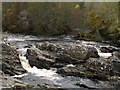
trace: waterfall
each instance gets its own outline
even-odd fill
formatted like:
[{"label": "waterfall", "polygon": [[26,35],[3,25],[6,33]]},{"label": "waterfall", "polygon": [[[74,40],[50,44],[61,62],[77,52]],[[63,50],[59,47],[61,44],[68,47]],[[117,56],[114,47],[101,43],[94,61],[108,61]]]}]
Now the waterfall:
[{"label": "waterfall", "polygon": [[[54,69],[46,70],[48,69],[39,69],[36,67],[35,66],[31,67],[29,63],[29,61],[30,60],[26,59],[25,55],[27,51],[27,48],[21,48],[23,49],[18,49],[18,51],[22,54],[19,54],[19,58],[22,66],[26,71],[35,75],[36,76],[40,77],[44,77],[45,79],[52,80],[58,80],[63,78],[55,72],[57,71]],[[17,75],[15,76],[13,77],[20,77]],[[25,75],[26,75],[26,74],[25,73]],[[21,75],[20,76],[21,78]]]},{"label": "waterfall", "polygon": [[97,51],[99,56],[101,57],[99,58],[108,58],[112,56],[112,53],[105,53],[100,50],[101,49],[93,45],[87,45],[83,44],[86,46],[94,47]]}]

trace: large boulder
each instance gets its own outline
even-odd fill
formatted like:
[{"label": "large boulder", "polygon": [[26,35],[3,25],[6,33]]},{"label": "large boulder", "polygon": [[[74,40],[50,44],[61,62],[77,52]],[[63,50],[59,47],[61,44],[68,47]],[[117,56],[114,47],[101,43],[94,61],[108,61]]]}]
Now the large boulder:
[{"label": "large boulder", "polygon": [[112,58],[107,59],[99,58],[90,58],[85,62],[87,63],[80,64],[76,64],[75,67],[68,67],[66,66],[58,69],[57,71],[60,75],[61,74],[69,76],[72,76],[85,77],[92,79],[106,80],[110,80],[110,78],[114,76],[116,77],[118,76],[119,78],[120,74],[120,70],[119,72],[120,68],[119,70],[120,63],[116,62],[116,64],[114,60],[114,62],[110,59]]},{"label": "large boulder", "polygon": [[46,52],[40,51],[41,50],[32,49],[28,49],[26,55],[27,59],[28,59],[30,64],[32,67],[35,66],[42,69],[43,68],[50,69],[51,66],[55,61],[54,57],[51,56],[53,55],[51,55]]},{"label": "large boulder", "polygon": [[114,70],[115,73],[116,71],[116,75],[120,76],[120,52],[113,52],[113,56],[109,58],[109,59],[112,63]]},{"label": "large boulder", "polygon": [[56,62],[72,63],[78,63],[85,62],[85,60],[91,57],[97,58],[99,57],[97,51],[94,47],[86,46],[81,46],[83,45],[79,46],[66,45],[62,45],[50,43],[43,43],[45,44],[40,45],[42,44],[37,44],[36,47],[41,50],[47,51],[49,53],[53,53],[56,57]]},{"label": "large boulder", "polygon": [[112,62],[108,59],[100,58],[99,59],[95,58],[90,58],[89,60],[88,58],[86,65],[85,63],[86,69],[86,70],[89,74],[86,76],[89,78],[94,78],[104,80],[109,80],[107,79],[111,76],[114,76],[115,74],[113,67],[113,66]]},{"label": "large boulder", "polygon": [[42,44],[37,44],[36,47],[38,48],[31,48],[27,50],[26,56],[29,61],[29,62],[31,66],[35,66],[39,68],[44,68],[48,69],[52,67],[59,68],[63,67],[67,64],[72,64],[85,63],[87,59],[91,57],[95,57],[97,58],[99,57],[97,51],[94,47],[86,46],[76,46],[66,45],[62,45],[50,43],[46,43]]},{"label": "large boulder", "polygon": [[75,67],[71,67],[65,66],[61,68],[57,69],[57,73],[68,76],[72,76],[81,77],[85,77],[86,72],[85,74],[85,67],[84,69],[83,65],[78,66],[76,65]]},{"label": "large boulder", "polygon": [[4,44],[3,43],[0,45],[2,48],[2,52],[1,50],[2,55],[1,60],[2,60],[1,65],[2,63],[1,67],[2,65],[2,71],[6,74],[13,75],[20,74],[24,74],[22,73],[26,72],[22,67],[21,63],[18,57],[16,49],[9,46],[10,45]]}]

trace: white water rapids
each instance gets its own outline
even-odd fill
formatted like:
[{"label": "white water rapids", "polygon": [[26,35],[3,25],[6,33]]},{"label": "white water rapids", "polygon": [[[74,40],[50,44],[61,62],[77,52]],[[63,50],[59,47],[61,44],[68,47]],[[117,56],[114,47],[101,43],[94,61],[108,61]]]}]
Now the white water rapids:
[{"label": "white water rapids", "polygon": [[113,55],[111,54],[113,53],[105,53],[101,52],[98,48],[96,48],[98,52],[98,54],[100,57],[101,58],[108,58]]},{"label": "white water rapids", "polygon": [[[57,70],[55,69],[54,68],[49,70],[45,69],[40,69],[34,66],[32,67],[30,66],[29,61],[26,57],[25,55],[27,51],[28,48],[25,48],[25,46],[33,45],[31,46],[34,46],[29,48],[34,48],[35,50],[35,44],[38,43],[50,42],[56,43],[64,45],[64,44],[73,45],[77,46],[78,45],[90,46],[96,48],[97,51],[99,56],[101,57],[99,58],[108,58],[113,55],[111,54],[113,53],[105,53],[101,52],[100,47],[101,46],[105,47],[110,45],[103,44],[103,43],[101,44],[97,42],[85,41],[77,40],[73,40],[71,37],[67,36],[69,37],[65,37],[59,38],[60,37],[52,38],[46,37],[48,38],[42,37],[25,36],[23,35],[10,35],[12,34],[8,35],[10,34],[6,35],[5,41],[10,43],[13,44],[19,53],[19,57],[22,67],[29,73],[27,73],[20,75],[16,75],[12,77],[15,77],[25,82],[31,83],[32,84],[45,83],[56,84],[62,86],[64,88],[80,88],[79,86],[73,85],[77,82],[81,82],[91,86],[91,85],[96,86],[96,83],[89,79],[84,79],[79,77],[65,76],[66,77],[59,75],[61,74],[56,73]],[[70,65],[66,65],[66,67],[76,67],[75,65],[69,64]],[[56,42],[55,40],[51,41],[53,40],[51,39],[56,39]],[[97,85],[98,88],[101,85]]]},{"label": "white water rapids", "polygon": [[[35,76],[42,77],[49,80],[58,80],[63,78],[61,77],[59,77],[61,76],[57,74],[55,69],[49,69],[51,70],[43,69],[39,69],[36,67],[35,66],[31,67],[29,63],[29,60],[25,58],[27,57],[23,56],[26,54],[27,50],[27,48],[22,48],[24,49],[18,49],[18,52],[22,53],[20,55],[19,53],[19,58],[23,68],[28,72],[34,74]],[[20,75],[16,75],[13,77],[20,77],[22,76]],[[28,74],[26,74],[22,75],[23,76]]]},{"label": "white water rapids", "polygon": [[[50,69],[51,70],[43,69],[39,69],[36,67],[35,66],[31,67],[29,63],[29,60],[25,58],[27,57],[23,56],[26,54],[27,50],[27,48],[21,48],[23,49],[18,49],[18,52],[22,53],[20,55],[19,53],[19,58],[23,68],[28,72],[29,72],[35,75],[36,76],[41,76],[49,80],[57,80],[62,79],[62,77],[56,73],[56,70]],[[97,49],[98,53],[98,54],[100,57],[101,58],[107,58],[113,55],[111,54],[113,53],[103,53],[100,51],[101,50],[95,47]],[[22,76],[21,75],[15,75],[14,77],[20,77]],[[66,66],[75,67],[74,65],[73,65],[68,65]],[[26,75],[25,73],[24,75],[22,75],[23,76]]]}]

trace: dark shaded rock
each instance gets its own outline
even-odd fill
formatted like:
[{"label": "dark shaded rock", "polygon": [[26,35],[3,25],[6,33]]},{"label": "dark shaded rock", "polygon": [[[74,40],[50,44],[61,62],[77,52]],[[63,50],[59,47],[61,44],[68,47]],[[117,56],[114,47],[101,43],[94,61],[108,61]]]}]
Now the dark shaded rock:
[{"label": "dark shaded rock", "polygon": [[120,52],[113,52],[113,56],[108,59],[112,62],[113,66],[114,72],[117,72],[115,74],[119,76],[120,76]]},{"label": "dark shaded rock", "polygon": [[87,77],[89,78],[93,78],[94,80],[94,78],[102,80],[106,80],[110,77],[108,76],[113,76],[114,75],[114,71],[112,63],[109,59],[102,59],[90,58],[89,60],[88,58],[86,65],[85,63],[87,74],[88,72]]},{"label": "dark shaded rock", "polygon": [[24,46],[24,48],[31,48],[33,46],[29,44],[27,45],[29,46]]},{"label": "dark shaded rock", "polygon": [[16,49],[15,49],[11,47],[6,44],[1,44],[2,48],[2,64],[1,62],[2,66],[2,71],[6,74],[13,75],[20,74],[24,74],[22,73],[26,72],[22,67],[21,63],[17,55],[17,53]]},{"label": "dark shaded rock", "polygon": [[92,79],[105,80],[109,80],[109,77],[115,76],[119,76],[120,69],[119,68],[119,64],[115,65],[111,59],[95,58],[92,58],[88,59],[86,63],[80,64],[76,64],[76,67],[63,67],[58,69],[57,71],[60,75],[61,74],[69,76],[75,76],[84,77]]},{"label": "dark shaded rock", "polygon": [[100,48],[101,52],[107,53],[111,53],[116,51],[120,51],[114,47],[108,46],[110,47],[102,47]]},{"label": "dark shaded rock", "polygon": [[65,66],[65,64],[59,63],[54,63],[52,66],[52,67],[57,68],[61,68]]},{"label": "dark shaded rock", "polygon": [[99,57],[97,51],[94,47],[86,46],[77,46],[65,45],[61,45],[50,43],[43,43],[45,44],[40,45],[42,44],[37,44],[36,47],[41,50],[47,51],[49,53],[54,53],[54,54],[56,57],[56,62],[63,63],[82,63],[87,61],[85,60],[91,57],[99,58],[97,57]]},{"label": "dark shaded rock", "polygon": [[115,51],[117,52],[113,52],[113,56],[114,58],[118,58],[119,61],[120,59],[120,51]]},{"label": "dark shaded rock", "polygon": [[73,57],[68,54],[64,53],[58,53],[57,55],[56,62],[61,63],[65,63],[72,64],[70,63],[74,64],[78,63],[76,64],[80,63],[83,63],[87,61],[85,60],[80,60]]},{"label": "dark shaded rock", "polygon": [[82,66],[78,66],[80,67],[67,67],[59,68],[57,71],[57,73],[68,76],[72,76],[83,77],[85,76],[84,67]]},{"label": "dark shaded rock", "polygon": [[51,64],[52,66],[55,61],[54,57],[53,57],[46,52],[43,52],[39,50],[32,49],[28,49],[27,52],[26,56],[27,58],[28,60],[29,58],[29,62],[31,66],[35,66],[39,68],[44,68],[49,69],[51,66]]},{"label": "dark shaded rock", "polygon": [[68,76],[72,76],[83,77],[85,76],[85,73],[80,70],[78,69],[80,68],[67,67],[62,67],[64,68],[59,68],[57,71],[57,73]]}]

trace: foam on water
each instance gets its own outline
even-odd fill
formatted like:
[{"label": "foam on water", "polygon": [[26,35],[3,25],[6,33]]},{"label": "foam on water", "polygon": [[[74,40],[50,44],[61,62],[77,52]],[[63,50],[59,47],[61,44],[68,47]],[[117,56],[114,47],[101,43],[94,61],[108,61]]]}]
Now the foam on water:
[{"label": "foam on water", "polygon": [[101,58],[108,58],[112,56],[112,53],[105,53],[101,52],[101,50],[97,47],[92,45],[88,45],[84,44],[84,46],[88,46],[93,47],[97,50],[98,54],[100,57]]},{"label": "foam on water", "polygon": [[65,66],[69,67],[75,67],[75,65],[71,64],[69,64]]},{"label": "foam on water", "polygon": [[[24,55],[26,54],[27,51],[27,48],[23,48],[23,49],[18,49],[19,52],[21,53],[21,54],[19,54],[19,58],[23,68],[26,70],[31,73],[34,74],[35,76],[38,76],[38,77],[44,77],[45,79],[48,79],[48,80],[59,80],[59,79],[62,79],[62,77],[56,73],[56,70],[50,69],[50,70],[47,70],[47,69],[39,69],[37,67],[34,66],[34,67],[32,67],[30,66],[28,59],[26,59],[26,57]],[[21,76],[18,76],[17,75],[13,77],[21,77]],[[21,55],[21,54],[23,54]],[[24,75],[23,76],[24,76]]]},{"label": "foam on water", "polygon": [[95,47],[98,52],[98,54],[100,57],[101,58],[108,58],[112,56],[112,53],[105,53],[101,52],[99,48]]}]

